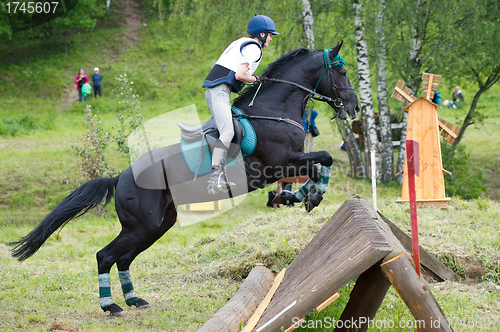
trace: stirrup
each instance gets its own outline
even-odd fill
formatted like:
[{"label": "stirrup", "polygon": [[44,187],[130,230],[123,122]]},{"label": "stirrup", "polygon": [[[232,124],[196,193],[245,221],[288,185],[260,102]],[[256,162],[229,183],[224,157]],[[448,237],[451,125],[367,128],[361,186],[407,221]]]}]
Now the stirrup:
[{"label": "stirrup", "polygon": [[[227,192],[236,188],[236,184],[232,182],[229,182],[227,177],[225,173],[223,172],[221,172],[218,177],[217,184],[217,189],[221,192]],[[224,180],[221,178],[224,177]]]}]

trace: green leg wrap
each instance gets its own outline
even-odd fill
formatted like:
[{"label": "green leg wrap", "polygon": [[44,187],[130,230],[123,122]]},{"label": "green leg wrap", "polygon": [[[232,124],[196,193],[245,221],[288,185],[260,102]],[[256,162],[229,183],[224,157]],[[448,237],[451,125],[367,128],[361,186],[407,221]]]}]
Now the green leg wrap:
[{"label": "green leg wrap", "polygon": [[324,194],[327,190],[331,172],[331,166],[322,166],[320,170],[320,175],[318,181],[316,185],[317,189],[320,194]]},{"label": "green leg wrap", "polygon": [[109,273],[105,273],[103,274],[99,274],[98,276],[99,282],[99,286],[100,302],[101,308],[105,308],[114,303],[111,296],[110,277]]},{"label": "green leg wrap", "polygon": [[302,186],[297,190],[294,193],[294,195],[299,202],[301,202],[308,193],[313,189],[316,184],[312,179],[308,179],[308,181]]},{"label": "green leg wrap", "polygon": [[129,270],[125,271],[120,271],[118,272],[125,301],[128,306],[131,306],[135,304],[139,299],[136,294],[132,283],[131,276]]}]

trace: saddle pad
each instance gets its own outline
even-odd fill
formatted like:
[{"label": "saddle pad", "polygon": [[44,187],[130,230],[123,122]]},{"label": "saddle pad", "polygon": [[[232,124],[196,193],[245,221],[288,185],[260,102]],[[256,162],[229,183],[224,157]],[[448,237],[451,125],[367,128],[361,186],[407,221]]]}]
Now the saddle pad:
[{"label": "saddle pad", "polygon": [[[254,151],[256,147],[257,143],[257,139],[255,131],[253,127],[250,123],[248,119],[240,118],[242,119],[238,119],[244,130],[245,135],[240,146],[243,156],[244,157],[251,155]],[[233,113],[238,114],[236,115],[245,114],[238,108],[234,106],[232,108]]]},{"label": "saddle pad", "polygon": [[[188,168],[194,175],[202,157],[200,168],[199,167],[198,176],[202,176],[211,172],[211,168],[212,162],[211,163],[212,156],[210,152],[206,141],[202,140],[191,143],[187,143],[181,139],[181,149],[183,157]],[[243,126],[245,134],[240,147],[243,158],[250,155],[254,152],[257,142],[256,133],[248,119],[238,119]],[[236,165],[238,161],[234,161],[231,157],[228,161],[227,168]],[[244,114],[241,110],[233,106],[232,111],[236,114]],[[203,156],[201,155],[203,150]]]}]

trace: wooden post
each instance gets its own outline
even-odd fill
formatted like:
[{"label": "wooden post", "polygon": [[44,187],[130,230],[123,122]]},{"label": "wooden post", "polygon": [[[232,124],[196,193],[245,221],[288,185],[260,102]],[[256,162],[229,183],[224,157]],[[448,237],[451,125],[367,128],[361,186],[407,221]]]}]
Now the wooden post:
[{"label": "wooden post", "polygon": [[381,267],[387,277],[407,306],[415,319],[416,327],[420,327],[422,331],[438,331],[449,332],[454,331],[448,323],[445,316],[424,280],[415,273],[409,260],[402,254],[382,264]]},{"label": "wooden post", "polygon": [[376,164],[376,151],[372,149],[370,157],[371,163],[371,168],[372,194],[372,198],[373,204],[372,204],[375,210],[377,210],[377,202],[376,183],[376,171],[377,173]]},{"label": "wooden post", "polygon": [[232,332],[236,331],[240,328],[240,324],[249,319],[253,312],[264,298],[272,285],[274,277],[271,271],[262,266],[256,266],[250,273],[238,290],[228,303],[222,308],[197,331],[200,332]]},{"label": "wooden post", "polygon": [[413,257],[415,264],[415,269],[418,275],[421,276],[420,269],[420,262],[419,243],[418,236],[417,213],[416,204],[415,181],[415,175],[419,176],[419,144],[417,141],[408,139],[406,142],[406,154],[407,158],[408,170],[408,186],[409,190],[410,212],[411,221],[412,239],[412,251]]},{"label": "wooden post", "polygon": [[[336,328],[333,332],[352,332],[350,331],[364,332],[368,330],[369,326],[369,322],[373,319],[385,296],[391,284],[384,274],[379,264],[375,264],[369,269],[360,275],[350,295],[350,298],[339,320],[345,322],[353,322],[360,323],[353,326],[343,323],[341,328]],[[344,327],[348,325],[349,328]]]}]

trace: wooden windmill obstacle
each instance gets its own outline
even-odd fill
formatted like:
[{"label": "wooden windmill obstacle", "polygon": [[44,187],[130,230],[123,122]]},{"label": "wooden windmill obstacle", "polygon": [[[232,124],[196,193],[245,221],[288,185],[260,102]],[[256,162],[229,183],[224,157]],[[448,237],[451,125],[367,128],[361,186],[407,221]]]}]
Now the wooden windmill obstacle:
[{"label": "wooden windmill obstacle", "polygon": [[[432,100],[436,91],[438,90],[438,83],[440,83],[442,78],[441,76],[428,73],[423,73],[422,77],[422,81],[423,97],[429,100]],[[461,129],[459,126],[455,125],[444,120],[440,118],[438,120],[438,126],[442,136],[447,139],[447,143],[452,144],[457,137]]]},{"label": "wooden windmill obstacle", "polygon": [[[408,111],[407,134],[406,138],[418,141],[420,144],[419,154],[420,158],[419,164],[420,176],[415,179],[417,206],[428,205],[442,208],[446,208],[450,198],[445,195],[444,177],[443,173],[448,172],[443,169],[439,135],[440,125],[437,114],[437,108],[441,107],[430,100],[438,88],[438,83],[441,82],[441,76],[427,73],[423,73],[422,77],[424,90],[422,97],[417,98],[408,94],[406,91],[412,91],[407,88],[401,93],[401,83],[404,88],[404,82],[399,82],[394,91],[393,95],[397,100],[406,101],[406,105],[404,109]],[[395,200],[398,202],[405,202],[409,201],[408,181],[408,166],[405,161],[403,184],[401,197]],[[454,133],[447,126],[443,126],[447,129],[446,134]]]},{"label": "wooden windmill obstacle", "polygon": [[[373,320],[389,288],[392,284],[408,307],[416,320],[422,321],[422,331],[454,331],[446,322],[445,316],[424,280],[415,273],[408,250],[411,250],[411,240],[407,235],[374,209],[367,201],[356,196],[343,204],[297,257],[287,270],[280,273],[274,280],[272,287],[268,275],[261,266],[254,269],[227,305],[218,311],[198,332],[218,331],[231,332],[239,331],[240,326],[244,326],[241,332],[293,331],[297,327],[296,323],[313,310],[320,311],[337,299],[339,290],[359,276],[351,293],[350,298],[339,320],[343,322]],[[454,279],[455,274],[424,249],[420,247],[422,272],[439,280]],[[358,324],[359,331],[367,331],[369,322]],[[335,328],[336,332],[349,330],[344,328],[347,324],[342,324],[342,328]],[[263,280],[262,286],[255,286],[255,280]],[[269,289],[265,297],[260,288]],[[241,302],[248,303],[255,303],[252,307]],[[243,286],[248,282],[253,287]],[[443,323],[436,327],[437,320]]]}]

